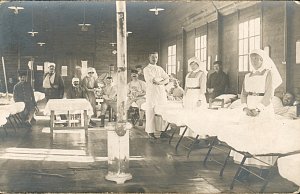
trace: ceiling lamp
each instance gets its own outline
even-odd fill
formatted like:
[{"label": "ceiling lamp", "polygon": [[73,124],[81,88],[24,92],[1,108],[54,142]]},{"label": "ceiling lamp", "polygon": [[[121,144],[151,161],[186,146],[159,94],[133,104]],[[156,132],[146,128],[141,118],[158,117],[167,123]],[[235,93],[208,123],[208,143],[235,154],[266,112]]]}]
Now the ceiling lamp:
[{"label": "ceiling lamp", "polygon": [[41,42],[36,43],[40,46],[42,46],[46,44],[47,43]]},{"label": "ceiling lamp", "polygon": [[30,36],[34,37],[36,33],[37,35],[38,33],[38,32],[33,30],[34,26],[33,17],[34,19],[33,14],[33,7],[32,10],[32,30],[27,33],[31,35]]},{"label": "ceiling lamp", "polygon": [[127,35],[132,34],[132,32],[131,31],[127,31]]},{"label": "ceiling lamp", "polygon": [[112,42],[108,44],[112,44],[110,45],[114,47],[114,46],[118,43]]},{"label": "ceiling lamp", "polygon": [[37,34],[39,33],[37,31],[33,31],[33,28],[32,31],[27,32],[31,35],[30,36],[34,37],[36,33]]},{"label": "ceiling lamp", "polygon": [[294,2],[299,5],[300,5],[300,1],[299,0],[295,0]]},{"label": "ceiling lamp", "polygon": [[19,12],[19,10],[23,10],[24,8],[25,7],[17,6],[9,6],[11,7],[7,7],[12,10],[13,10],[14,14],[18,14]]},{"label": "ceiling lamp", "polygon": [[165,9],[161,8],[157,8],[155,5],[155,8],[152,8],[148,10],[155,13],[155,15],[157,15],[159,14],[159,11],[163,11]]},{"label": "ceiling lamp", "polygon": [[84,9],[84,14],[83,19],[83,23],[77,24],[81,27],[81,31],[88,31],[88,27],[92,25],[90,24],[85,22],[85,6]]}]

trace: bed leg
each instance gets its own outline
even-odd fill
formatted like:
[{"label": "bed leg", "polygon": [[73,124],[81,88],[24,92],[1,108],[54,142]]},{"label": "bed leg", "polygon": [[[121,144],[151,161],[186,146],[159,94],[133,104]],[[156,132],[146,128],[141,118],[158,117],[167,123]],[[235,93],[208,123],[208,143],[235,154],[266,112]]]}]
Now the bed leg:
[{"label": "bed leg", "polygon": [[175,150],[177,154],[178,147],[180,143],[184,136],[184,135],[188,128],[186,125],[183,133],[177,143],[175,149]]},{"label": "bed leg", "polygon": [[245,154],[244,156],[235,175],[230,186],[230,190],[232,190],[233,189],[235,180],[237,180],[237,178],[243,168],[245,162],[247,158],[247,157]]},{"label": "bed leg", "polygon": [[10,115],[7,119],[14,130],[16,134],[16,128],[11,119],[11,117]]},{"label": "bed leg", "polygon": [[187,154],[187,157],[188,159],[193,148],[196,143],[197,142],[198,142],[199,135],[197,135],[195,139],[191,144],[189,150]]},{"label": "bed leg", "polygon": [[12,117],[17,126],[17,128],[21,128],[21,127],[16,117],[16,115],[12,115]]},{"label": "bed leg", "polygon": [[169,139],[169,144],[171,144],[171,142],[175,133],[176,133],[177,129],[181,127],[176,127],[176,128],[172,134]]},{"label": "bed leg", "polygon": [[170,125],[170,124],[169,122],[165,128],[164,132],[167,132],[168,129]]},{"label": "bed leg", "polygon": [[211,152],[216,141],[217,141],[217,137],[214,137],[210,145],[207,153],[203,162],[203,165],[206,166],[206,163],[209,156]]},{"label": "bed leg", "polygon": [[219,176],[222,177],[223,175],[224,170],[227,164],[228,158],[230,157],[231,149],[230,149],[227,155],[223,165],[220,171],[220,172]]}]

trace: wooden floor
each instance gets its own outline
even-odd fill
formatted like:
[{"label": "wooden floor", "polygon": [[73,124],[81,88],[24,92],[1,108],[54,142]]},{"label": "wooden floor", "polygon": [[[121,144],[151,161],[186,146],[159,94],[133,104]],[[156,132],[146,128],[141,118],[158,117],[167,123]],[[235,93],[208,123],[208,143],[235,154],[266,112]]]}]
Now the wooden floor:
[{"label": "wooden floor", "polygon": [[[207,193],[231,193],[251,192],[251,189],[258,193],[261,182],[254,177],[250,177],[250,179],[245,186],[237,182],[234,189],[230,191],[229,185],[238,166],[231,161],[226,168],[222,179],[219,176],[219,166],[212,162],[208,163],[207,167],[204,167],[202,163],[207,149],[200,146],[193,151],[189,159],[186,158],[186,150],[180,148],[176,154],[174,151],[174,143],[169,145],[167,140],[160,140],[153,142],[148,140],[143,127],[135,127],[130,132],[130,152],[131,158],[130,165],[130,169],[133,179],[121,185],[108,181],[104,178],[107,173],[107,136],[106,131],[102,128],[94,128],[89,130],[89,136],[88,145],[87,149],[83,133],[56,134],[54,138],[54,143],[50,146],[49,121],[47,118],[38,117],[40,119],[30,132],[25,129],[18,129],[16,133],[11,129],[6,137],[2,129],[0,133],[0,192],[149,192],[154,193],[158,192]],[[294,184],[282,178],[276,172],[266,189],[266,192],[295,192],[298,188]],[[220,159],[226,155],[214,152],[213,156]]]}]

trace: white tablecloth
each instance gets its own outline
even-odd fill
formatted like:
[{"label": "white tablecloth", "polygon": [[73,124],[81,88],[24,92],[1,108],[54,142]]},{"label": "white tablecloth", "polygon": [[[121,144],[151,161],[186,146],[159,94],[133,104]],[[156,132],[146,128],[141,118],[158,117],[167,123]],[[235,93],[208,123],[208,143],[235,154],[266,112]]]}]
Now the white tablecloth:
[{"label": "white tablecloth", "polygon": [[41,92],[36,92],[38,91],[34,92],[34,95],[36,102],[43,100],[45,98],[45,94]]},{"label": "white tablecloth", "polygon": [[55,114],[67,114],[68,111],[70,111],[70,114],[80,114],[84,111],[82,110],[87,110],[87,114],[89,115],[93,115],[93,109],[90,103],[85,99],[50,99],[47,103],[45,109],[44,108],[44,113],[45,115],[49,115],[51,114],[51,110],[55,110]]},{"label": "white tablecloth", "polygon": [[278,159],[278,170],[281,176],[293,182],[299,186],[300,186],[300,154],[294,154],[296,155],[292,155],[284,157]]}]

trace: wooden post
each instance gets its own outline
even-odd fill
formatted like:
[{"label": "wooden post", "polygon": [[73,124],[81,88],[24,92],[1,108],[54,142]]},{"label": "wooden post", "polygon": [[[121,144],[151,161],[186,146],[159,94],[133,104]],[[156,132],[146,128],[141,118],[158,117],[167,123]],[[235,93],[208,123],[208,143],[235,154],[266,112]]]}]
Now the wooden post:
[{"label": "wooden post", "polygon": [[7,83],[6,72],[5,68],[4,57],[2,57],[2,62],[3,68],[4,78],[6,90],[6,97],[8,100],[8,88]]},{"label": "wooden post", "polygon": [[128,129],[131,128],[130,125],[127,125],[127,112],[126,108],[127,94],[127,40],[126,17],[126,1],[116,1],[116,8],[117,30],[117,65],[118,69],[117,74],[117,123],[110,123],[107,125],[108,137],[108,173],[105,178],[110,181],[114,181],[118,184],[122,184],[126,181],[132,179],[132,175],[128,172],[129,170],[129,133]]}]

